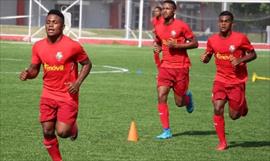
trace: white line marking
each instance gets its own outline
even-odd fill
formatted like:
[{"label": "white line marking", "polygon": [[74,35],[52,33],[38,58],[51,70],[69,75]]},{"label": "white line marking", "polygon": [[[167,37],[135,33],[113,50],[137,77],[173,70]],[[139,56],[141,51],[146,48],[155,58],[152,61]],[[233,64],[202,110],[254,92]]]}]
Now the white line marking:
[{"label": "white line marking", "polygon": [[[129,70],[125,68],[110,66],[106,65],[102,65],[103,68],[112,69],[114,70],[109,70],[97,71],[93,71],[89,73],[91,74],[99,74],[114,73],[122,73],[129,72]],[[0,71],[0,74],[18,74],[21,72],[8,72]]]},{"label": "white line marking", "polygon": [[1,58],[0,61],[23,61],[23,59],[19,59],[7,58]]}]

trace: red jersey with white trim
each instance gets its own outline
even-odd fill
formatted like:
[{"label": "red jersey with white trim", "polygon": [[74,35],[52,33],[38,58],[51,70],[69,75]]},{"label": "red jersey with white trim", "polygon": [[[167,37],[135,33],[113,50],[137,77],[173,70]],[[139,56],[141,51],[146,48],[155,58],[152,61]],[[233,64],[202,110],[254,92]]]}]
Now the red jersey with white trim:
[{"label": "red jersey with white trim", "polygon": [[32,49],[32,64],[43,64],[43,89],[41,97],[50,98],[61,101],[76,100],[74,101],[78,102],[78,94],[70,94],[68,91],[67,83],[73,82],[77,79],[78,75],[78,63],[87,59],[88,57],[81,45],[68,37],[63,35],[61,39],[57,42],[52,44],[48,42],[47,38],[41,40],[35,43]]},{"label": "red jersey with white trim", "polygon": [[168,25],[166,25],[163,23],[159,25],[157,25],[155,29],[156,33],[156,41],[161,44],[162,44],[162,58],[160,67],[173,68],[183,68],[190,67],[191,63],[189,58],[187,54],[187,50],[185,49],[169,49],[167,45],[167,42],[169,39],[177,42],[178,44],[185,43],[186,40],[194,38],[194,35],[188,24],[178,19],[174,19],[172,23]]},{"label": "red jersey with white trim", "polygon": [[238,32],[232,32],[230,36],[226,38],[222,37],[218,34],[215,34],[208,39],[207,46],[207,51],[213,53],[215,58],[216,70],[215,82],[216,81],[217,81],[229,84],[237,84],[241,83],[246,82],[248,78],[247,69],[246,63],[242,63],[235,67],[231,64],[230,57],[233,56],[237,58],[241,58],[241,57],[245,56],[246,52],[254,50],[254,48],[251,44],[247,37],[243,34]]}]

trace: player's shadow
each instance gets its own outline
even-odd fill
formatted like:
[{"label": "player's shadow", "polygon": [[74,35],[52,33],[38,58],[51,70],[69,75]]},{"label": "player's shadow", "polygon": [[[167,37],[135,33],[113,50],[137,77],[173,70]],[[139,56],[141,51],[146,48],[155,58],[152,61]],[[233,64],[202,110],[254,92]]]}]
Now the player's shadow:
[{"label": "player's shadow", "polygon": [[186,135],[195,136],[210,135],[216,135],[216,132],[214,131],[184,131],[186,132],[178,133],[173,134],[173,137],[181,136]]},{"label": "player's shadow", "polygon": [[229,148],[237,147],[252,148],[257,147],[261,147],[270,146],[270,141],[232,141],[231,143],[230,141]]}]

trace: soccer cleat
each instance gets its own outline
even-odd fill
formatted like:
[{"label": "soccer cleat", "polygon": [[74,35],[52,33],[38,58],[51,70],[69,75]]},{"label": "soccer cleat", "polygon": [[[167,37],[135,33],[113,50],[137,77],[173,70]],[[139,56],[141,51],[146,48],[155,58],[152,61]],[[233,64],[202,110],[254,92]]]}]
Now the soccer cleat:
[{"label": "soccer cleat", "polygon": [[192,113],[194,109],[194,104],[191,91],[189,91],[185,94],[189,97],[189,104],[186,105],[186,109],[188,113]]},{"label": "soccer cleat", "polygon": [[163,130],[163,133],[157,136],[156,138],[159,139],[168,139],[172,137],[172,134],[170,129],[166,129],[168,130]]},{"label": "soccer cleat", "polygon": [[228,147],[226,142],[222,143],[218,143],[220,144],[216,147],[216,150],[221,151],[226,150]]}]

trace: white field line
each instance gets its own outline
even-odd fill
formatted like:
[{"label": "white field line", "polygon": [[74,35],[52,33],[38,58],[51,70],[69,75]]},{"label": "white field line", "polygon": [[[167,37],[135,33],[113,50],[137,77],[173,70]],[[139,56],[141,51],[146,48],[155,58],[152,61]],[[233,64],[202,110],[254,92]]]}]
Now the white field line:
[{"label": "white field line", "polygon": [[23,59],[19,59],[9,58],[0,58],[0,61],[25,61]]},{"label": "white field line", "polygon": [[[99,74],[114,73],[124,73],[129,72],[129,70],[125,68],[110,66],[106,65],[102,65],[102,67],[106,69],[106,68],[108,69],[112,69],[114,70],[110,70],[94,71],[89,72],[92,74]],[[10,72],[0,71],[0,74],[18,74],[21,72]]]}]

